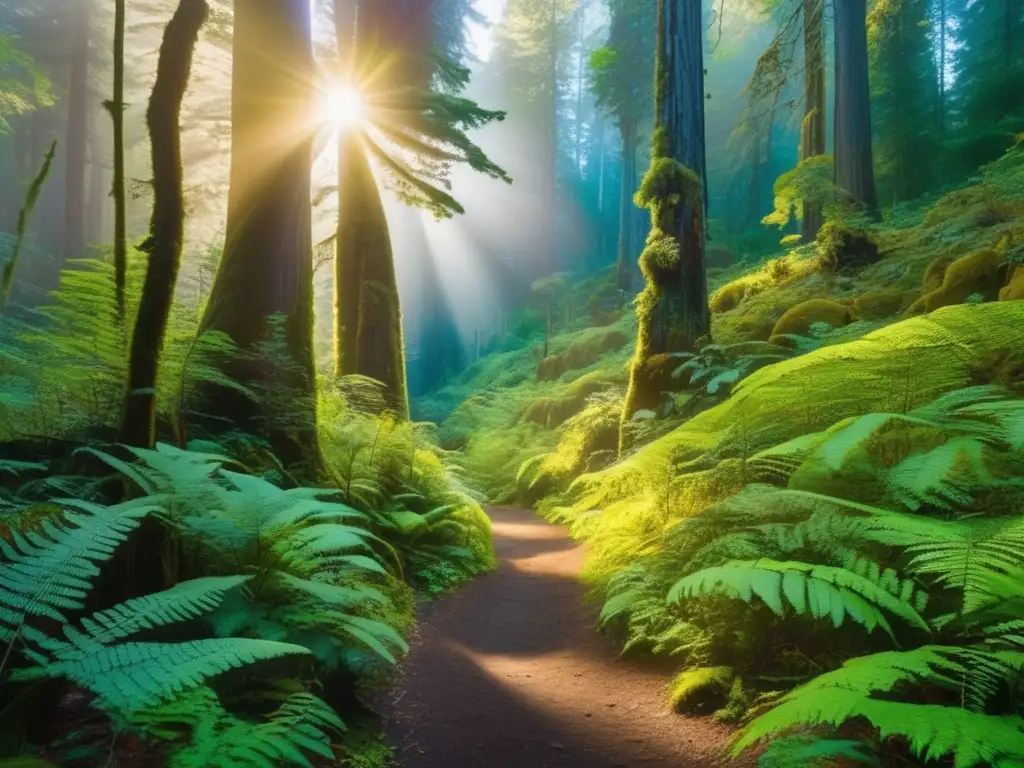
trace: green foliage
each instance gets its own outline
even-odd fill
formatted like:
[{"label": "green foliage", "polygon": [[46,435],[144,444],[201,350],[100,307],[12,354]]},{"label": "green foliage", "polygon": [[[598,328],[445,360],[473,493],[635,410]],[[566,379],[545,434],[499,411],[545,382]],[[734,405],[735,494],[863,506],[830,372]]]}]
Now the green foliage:
[{"label": "green foliage", "polygon": [[38,65],[34,58],[19,47],[19,38],[6,32],[0,32],[0,134],[9,134],[12,129],[9,121],[11,117],[29,112],[39,107],[45,107],[53,104],[50,80]]},{"label": "green foliage", "polygon": [[856,741],[821,737],[816,734],[800,734],[773,739],[759,758],[758,768],[826,768],[835,764],[839,760],[845,761],[844,765],[851,761],[857,765],[878,766],[878,761],[867,749],[864,744]]},{"label": "green foliage", "polygon": [[834,158],[830,155],[817,155],[799,162],[796,168],[779,176],[774,185],[774,211],[763,218],[762,223],[769,226],[776,226],[781,229],[787,227],[794,215],[798,220],[802,219],[804,206],[809,203],[821,206],[828,217],[834,217],[843,206],[843,198],[842,193],[833,181]]},{"label": "green foliage", "polygon": [[292,694],[275,710],[258,722],[237,717],[225,710],[213,692],[207,689],[200,689],[171,702],[149,710],[137,716],[136,721],[145,731],[177,740],[180,726],[186,726],[189,732],[187,742],[174,752],[168,768],[270,768],[283,765],[311,768],[309,754],[329,760],[334,758],[330,735],[344,730],[344,725],[333,710],[318,698],[302,693]]}]

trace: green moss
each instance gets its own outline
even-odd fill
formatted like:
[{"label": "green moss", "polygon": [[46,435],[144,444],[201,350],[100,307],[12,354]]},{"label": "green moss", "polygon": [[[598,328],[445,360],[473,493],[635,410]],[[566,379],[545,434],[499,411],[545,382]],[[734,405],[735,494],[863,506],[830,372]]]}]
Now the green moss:
[{"label": "green moss", "polygon": [[700,667],[683,670],[672,681],[669,686],[669,700],[673,709],[678,712],[694,714],[713,712],[728,702],[728,695],[734,679],[734,670],[726,665],[714,667]]}]

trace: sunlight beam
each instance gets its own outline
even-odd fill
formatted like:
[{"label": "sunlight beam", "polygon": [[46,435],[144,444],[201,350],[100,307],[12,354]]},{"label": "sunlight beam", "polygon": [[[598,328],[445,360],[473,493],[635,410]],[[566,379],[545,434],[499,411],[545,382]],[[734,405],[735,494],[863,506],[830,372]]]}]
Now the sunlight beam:
[{"label": "sunlight beam", "polygon": [[362,94],[358,89],[350,85],[339,85],[324,90],[320,95],[319,111],[321,121],[339,130],[349,130],[359,127],[367,118],[366,104]]}]

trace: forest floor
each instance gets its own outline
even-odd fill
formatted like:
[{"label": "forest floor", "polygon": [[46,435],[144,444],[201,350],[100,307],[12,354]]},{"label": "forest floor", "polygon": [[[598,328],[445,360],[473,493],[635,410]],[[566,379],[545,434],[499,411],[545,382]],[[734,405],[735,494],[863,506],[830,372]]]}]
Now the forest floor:
[{"label": "forest floor", "polygon": [[723,764],[721,753],[730,729],[709,720],[679,717],[668,709],[665,689],[669,670],[620,659],[615,641],[595,632],[596,610],[583,601],[585,588],[578,578],[584,555],[564,528],[547,524],[528,509],[490,508],[498,568],[427,608],[421,620],[402,679],[394,688],[384,708],[399,764],[405,768],[625,768],[713,766]]}]

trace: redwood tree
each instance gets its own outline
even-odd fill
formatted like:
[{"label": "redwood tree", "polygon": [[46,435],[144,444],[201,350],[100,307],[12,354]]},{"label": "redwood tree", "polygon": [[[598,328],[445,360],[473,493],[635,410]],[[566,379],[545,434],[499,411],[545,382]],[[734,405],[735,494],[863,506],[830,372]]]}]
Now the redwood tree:
[{"label": "redwood tree", "polygon": [[842,0],[834,4],[836,90],[835,95],[835,181],[837,186],[844,191],[872,217],[879,216],[873,166],[871,105],[870,98],[866,0]]},{"label": "redwood tree", "polygon": [[[465,163],[490,177],[509,180],[467,136],[466,131],[503,117],[502,113],[487,111],[460,95],[468,82],[469,71],[449,60],[439,58],[434,50],[433,0],[396,0],[388,3],[360,0],[354,35],[350,0],[337,0],[335,18],[342,59],[369,109],[363,125],[341,134],[339,148],[339,212],[335,269],[335,358],[337,375],[364,375],[383,383],[390,409],[405,419],[409,415],[400,305],[392,246],[379,186],[369,159],[374,159],[391,175],[393,189],[404,202],[430,210],[440,218],[462,213],[461,205],[447,192],[447,169],[454,163]],[[399,146],[415,159],[408,163],[392,150]]]},{"label": "redwood tree", "polygon": [[655,85],[655,116],[651,165],[637,194],[637,202],[651,211],[652,230],[640,260],[646,286],[637,301],[638,339],[623,416],[627,421],[637,410],[656,406],[660,393],[651,386],[654,356],[694,349],[699,339],[710,335],[710,328],[704,254],[705,242],[703,181],[705,173],[703,26],[700,0],[659,0],[658,10]]},{"label": "redwood tree", "polygon": [[269,0],[235,4],[232,92],[232,149],[226,237],[223,253],[200,330],[218,330],[230,336],[245,355],[228,362],[227,371],[236,380],[263,394],[264,402],[256,403],[234,389],[219,387],[209,393],[206,409],[222,430],[240,428],[267,440],[286,466],[308,461],[316,456],[316,403],[312,339],[313,299],[310,189],[314,68],[311,32],[311,12],[309,0]]},{"label": "redwood tree", "polygon": [[[824,0],[802,0],[804,57],[805,113],[801,128],[800,160],[804,161],[816,156],[824,155],[826,151],[825,130],[825,93]],[[823,223],[822,205],[816,202],[803,202],[802,235],[804,240],[809,242],[815,239]]]}]

